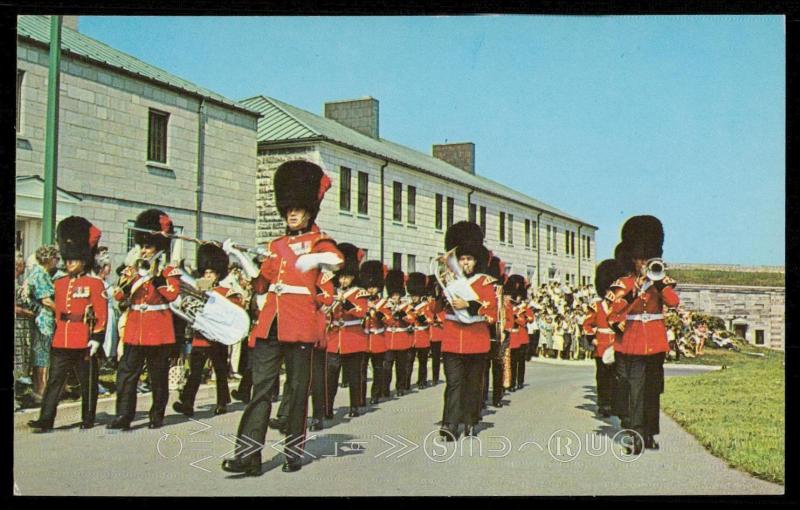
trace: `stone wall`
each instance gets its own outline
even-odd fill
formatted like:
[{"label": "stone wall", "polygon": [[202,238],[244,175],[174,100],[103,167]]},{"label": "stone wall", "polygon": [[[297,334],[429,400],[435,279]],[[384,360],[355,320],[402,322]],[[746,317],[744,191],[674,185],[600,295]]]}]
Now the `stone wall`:
[{"label": "stone wall", "polygon": [[746,326],[745,339],[755,345],[759,330],[763,332],[764,345],[775,349],[784,350],[785,328],[785,288],[779,287],[722,286],[713,285],[683,284],[679,283],[677,287],[683,309],[721,317],[730,331],[737,325]]}]

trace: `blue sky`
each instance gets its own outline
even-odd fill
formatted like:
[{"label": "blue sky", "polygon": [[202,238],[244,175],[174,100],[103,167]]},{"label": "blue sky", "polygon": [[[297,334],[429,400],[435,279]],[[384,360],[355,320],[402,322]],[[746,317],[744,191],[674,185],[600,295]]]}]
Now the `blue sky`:
[{"label": "blue sky", "polygon": [[377,17],[82,17],[79,28],[83,33],[230,98],[241,99],[262,93],[319,114],[325,101],[371,96],[380,100],[380,136],[430,154],[430,145],[448,140],[476,143],[476,171],[599,226],[597,260],[611,256],[623,221],[633,214],[654,214],[663,221],[666,233],[664,256],[668,262],[784,265],[785,234],[785,33],[783,16],[628,16],[596,17],[524,16]]}]

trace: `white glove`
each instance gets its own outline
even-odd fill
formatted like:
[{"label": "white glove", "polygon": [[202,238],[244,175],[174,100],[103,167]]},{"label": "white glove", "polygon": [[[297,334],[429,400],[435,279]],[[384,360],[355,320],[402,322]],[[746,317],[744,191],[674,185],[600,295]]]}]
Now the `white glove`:
[{"label": "white glove", "polygon": [[92,340],[88,343],[90,349],[89,353],[90,357],[94,356],[98,351],[101,345],[98,341]]},{"label": "white glove", "polygon": [[299,256],[295,265],[300,272],[304,273],[313,268],[324,268],[333,271],[338,270],[343,261],[339,256],[331,252],[324,252],[322,253],[312,253]]},{"label": "white glove", "polygon": [[235,248],[232,239],[228,238],[223,243],[222,248],[227,254],[235,256],[237,258],[245,273],[250,279],[254,279],[259,275],[259,271],[251,259],[246,256],[239,250]]}]

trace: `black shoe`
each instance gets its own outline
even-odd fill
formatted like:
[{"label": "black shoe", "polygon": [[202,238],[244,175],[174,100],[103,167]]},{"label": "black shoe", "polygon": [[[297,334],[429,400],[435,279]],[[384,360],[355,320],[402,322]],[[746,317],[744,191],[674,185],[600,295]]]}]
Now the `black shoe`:
[{"label": "black shoe", "polygon": [[325,412],[324,418],[328,420],[333,420],[334,418],[334,416],[332,412],[327,412],[326,414]]},{"label": "black shoe", "polygon": [[324,426],[322,420],[320,420],[314,419],[311,424],[309,428],[310,431],[319,431],[323,430]]},{"label": "black shoe", "polygon": [[396,396],[401,397],[405,395],[405,391],[403,390],[397,390],[396,392]]},{"label": "black shoe", "polygon": [[641,455],[643,448],[643,443],[641,437],[637,434],[633,434],[633,447],[629,446],[625,448],[625,453],[628,455]]},{"label": "black shoe", "polygon": [[655,441],[654,437],[651,434],[650,436],[646,436],[644,442],[644,446],[646,449],[659,450],[660,448],[659,443]]},{"label": "black shoe", "polygon": [[107,425],[107,429],[130,430],[131,428],[131,421],[123,418],[117,418]]},{"label": "black shoe", "polygon": [[250,402],[250,398],[249,394],[237,389],[231,391],[231,397],[237,400],[241,401],[246,404]]},{"label": "black shoe", "polygon": [[288,420],[284,417],[276,417],[269,420],[268,424],[270,428],[280,430],[286,428]]},{"label": "black shoe", "polygon": [[91,429],[93,428],[95,424],[94,420],[90,420],[92,421],[85,421],[80,424],[79,428],[82,430],[86,430]]},{"label": "black shoe", "polygon": [[473,425],[465,425],[465,429],[464,434],[465,437],[474,437],[477,435],[475,431],[475,426]]},{"label": "black shoe", "polygon": [[215,407],[213,414],[215,415],[219,415],[226,414],[227,410],[225,405],[219,405]]},{"label": "black shoe", "polygon": [[302,467],[302,461],[290,461],[286,460],[282,467],[282,471],[286,473],[299,471]]},{"label": "black shoe", "polygon": [[351,407],[349,411],[348,417],[350,417],[351,418],[360,416],[360,414],[357,407]]},{"label": "black shoe", "polygon": [[459,436],[458,428],[448,424],[444,424],[439,432],[441,437],[442,435],[447,442],[452,442],[457,440]]},{"label": "black shoe", "polygon": [[188,417],[192,417],[194,414],[193,408],[188,406],[184,403],[180,401],[175,401],[172,406],[173,410]]},{"label": "black shoe", "polygon": [[499,408],[503,407],[503,403],[502,400],[497,400],[493,401],[493,406],[497,408]]},{"label": "black shoe", "polygon": [[151,420],[148,424],[148,428],[151,429],[157,429],[162,427],[163,425],[163,419],[157,419],[155,420]]},{"label": "black shoe", "polygon": [[43,433],[50,432],[53,428],[53,424],[49,422],[46,422],[40,419],[36,420],[32,420],[28,421],[28,426],[34,429],[33,432],[36,433]]},{"label": "black shoe", "polygon": [[244,460],[238,457],[223,460],[221,468],[227,472],[238,473],[242,473],[248,476],[257,476],[261,474],[261,462],[260,458],[254,455],[250,455]]},{"label": "black shoe", "polygon": [[371,397],[370,402],[371,405],[375,405],[379,404],[379,400],[381,400],[377,397]]}]

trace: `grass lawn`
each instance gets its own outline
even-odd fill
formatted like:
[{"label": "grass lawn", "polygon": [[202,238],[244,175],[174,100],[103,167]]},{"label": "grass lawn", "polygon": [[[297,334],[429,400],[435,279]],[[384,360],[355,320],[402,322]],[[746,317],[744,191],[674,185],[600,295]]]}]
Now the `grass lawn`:
[{"label": "grass lawn", "polygon": [[668,274],[679,283],[696,284],[723,285],[760,286],[770,286],[781,287],[785,286],[785,274],[776,272],[746,272],[699,269],[668,269]]},{"label": "grass lawn", "polygon": [[[668,378],[661,402],[663,410],[677,421],[714,455],[727,461],[730,466],[748,472],[761,479],[784,484],[785,448],[785,380],[784,353],[745,345],[739,353],[723,349],[706,348],[703,356],[692,359],[681,358],[681,363],[722,365],[723,370],[691,376]],[[761,353],[764,357],[751,355]]]}]

